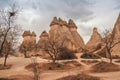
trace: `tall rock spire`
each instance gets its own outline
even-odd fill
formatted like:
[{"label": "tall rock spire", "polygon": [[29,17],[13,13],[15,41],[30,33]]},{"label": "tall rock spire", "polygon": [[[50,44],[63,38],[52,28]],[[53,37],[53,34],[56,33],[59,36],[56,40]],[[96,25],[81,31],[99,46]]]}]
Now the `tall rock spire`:
[{"label": "tall rock spire", "polygon": [[98,32],[96,27],[94,27],[93,30],[92,36],[91,37],[87,44],[86,43],[86,48],[90,51],[95,51],[97,46],[101,43],[102,43],[102,37],[101,36]]},{"label": "tall rock spire", "polygon": [[34,31],[30,34],[35,37],[36,37],[36,33]]},{"label": "tall rock spire", "polygon": [[45,31],[43,31],[40,36],[40,38],[43,37],[48,37],[48,33]]},{"label": "tall rock spire", "polygon": [[70,18],[68,22],[69,28],[77,28],[77,27],[73,20],[71,19]]},{"label": "tall rock spire", "polygon": [[31,32],[29,31],[24,31],[23,36],[22,34],[23,37],[27,36],[31,36]]},{"label": "tall rock spire", "polygon": [[57,24],[59,24],[59,20],[56,18],[58,17],[54,17],[51,23],[50,22],[50,26]]},{"label": "tall rock spire", "polygon": [[120,13],[115,24],[113,30],[113,34],[115,39],[116,39],[120,38]]}]

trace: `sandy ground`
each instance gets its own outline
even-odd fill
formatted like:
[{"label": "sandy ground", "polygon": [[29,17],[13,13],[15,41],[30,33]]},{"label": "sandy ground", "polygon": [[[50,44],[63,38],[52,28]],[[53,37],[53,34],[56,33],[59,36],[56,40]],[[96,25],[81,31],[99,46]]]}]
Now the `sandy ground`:
[{"label": "sandy ground", "polygon": [[[31,63],[31,59],[30,58],[16,57],[9,57],[7,61],[8,64],[12,64],[13,65],[11,69],[5,70],[0,70],[0,78],[5,77],[3,78],[8,77],[14,75],[33,75],[33,73],[25,69],[25,66]],[[75,61],[77,61],[84,66],[80,69],[69,70],[65,70],[59,71],[61,70],[56,71],[58,70],[52,71],[42,72],[40,76],[40,80],[56,80],[56,79],[70,75],[74,75],[78,74],[82,72],[86,72],[87,74],[87,72],[90,68],[92,65],[86,65],[86,64],[81,62],[81,60],[85,60],[86,59],[82,59],[78,58],[80,59],[75,59]],[[88,73],[91,75],[100,77],[102,80],[120,80],[120,71],[116,72],[112,72],[102,73]],[[37,58],[37,61],[40,63],[44,63],[49,62],[51,61],[45,60],[47,59]],[[5,58],[0,58],[0,64],[2,64],[4,59]],[[110,60],[104,59],[103,60],[107,62]],[[60,62],[64,62],[69,60],[63,60]],[[96,59],[100,61],[102,60],[100,59]],[[91,60],[93,59],[88,59]],[[120,65],[119,63],[118,65]]]}]

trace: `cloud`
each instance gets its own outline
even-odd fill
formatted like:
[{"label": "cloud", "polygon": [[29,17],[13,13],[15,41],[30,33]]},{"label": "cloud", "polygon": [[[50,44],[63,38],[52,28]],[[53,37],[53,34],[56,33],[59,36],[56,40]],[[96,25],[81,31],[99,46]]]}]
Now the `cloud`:
[{"label": "cloud", "polygon": [[67,20],[70,18],[72,18],[78,27],[78,31],[82,36],[85,40],[86,42],[90,36],[92,32],[93,27],[95,26],[99,28],[101,30],[103,30],[102,26],[103,27],[113,27],[114,24],[116,20],[117,14],[118,16],[118,12],[120,5],[120,0],[0,0],[0,7],[8,7],[10,4],[15,3],[20,7],[23,9],[19,12],[17,23],[22,25],[24,29],[29,30],[35,31],[37,33],[38,37],[42,31],[45,30],[49,31],[49,25],[52,20],[54,16],[60,17],[63,19]]},{"label": "cloud", "polygon": [[116,3],[115,9],[119,9],[120,11],[120,0],[115,0],[115,5]]},{"label": "cloud", "polygon": [[22,11],[20,13],[18,17],[18,21],[17,22],[23,26],[27,31],[27,29],[34,30],[39,36],[40,34],[43,30],[47,30],[48,32],[49,28],[49,25],[52,20],[52,19],[54,16],[61,17],[66,20],[69,20],[67,19],[71,18],[76,22],[78,20],[80,20],[80,22],[86,22],[92,19],[93,17],[93,12],[89,9],[93,3],[94,2],[90,2],[86,0],[73,0],[75,1],[71,0],[51,0],[53,1],[46,0],[42,1],[44,0],[16,0],[17,4],[19,4],[20,7],[22,7]]}]

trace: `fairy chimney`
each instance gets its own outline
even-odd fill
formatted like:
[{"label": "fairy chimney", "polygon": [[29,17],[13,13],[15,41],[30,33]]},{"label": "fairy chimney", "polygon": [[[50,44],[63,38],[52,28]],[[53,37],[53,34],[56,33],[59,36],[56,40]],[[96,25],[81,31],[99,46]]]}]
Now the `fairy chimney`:
[{"label": "fairy chimney", "polygon": [[51,21],[49,33],[50,39],[53,39],[59,41],[65,40],[64,46],[65,46],[70,49],[73,50],[78,50],[76,51],[83,49],[84,45],[85,46],[84,42],[82,38],[78,33],[77,31],[77,27],[73,20],[71,18],[68,23],[60,18],[56,19],[58,18],[54,17],[52,23]]},{"label": "fairy chimney", "polygon": [[91,52],[98,50],[96,49],[98,45],[100,45],[103,41],[102,42],[102,37],[101,36],[97,30],[97,28],[95,26],[93,29],[93,32],[90,39],[87,43],[86,45],[86,49],[90,51]]},{"label": "fairy chimney", "polygon": [[[113,29],[113,33],[114,37],[113,40],[114,38],[114,43],[118,42],[119,40],[120,42],[120,13],[119,15]],[[120,57],[120,43],[119,43],[115,45],[112,50],[112,55],[119,55]]]},{"label": "fairy chimney", "polygon": [[46,44],[48,40],[48,33],[45,31],[43,31],[40,36],[40,38],[37,44],[38,52],[40,49],[44,49]]}]

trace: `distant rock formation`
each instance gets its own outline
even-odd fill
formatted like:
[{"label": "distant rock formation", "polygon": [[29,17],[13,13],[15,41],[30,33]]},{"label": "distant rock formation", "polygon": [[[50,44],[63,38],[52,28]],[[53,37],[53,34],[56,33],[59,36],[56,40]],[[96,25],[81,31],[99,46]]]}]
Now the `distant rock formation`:
[{"label": "distant rock formation", "polygon": [[46,46],[48,41],[48,36],[49,36],[47,32],[45,31],[43,31],[40,36],[39,38],[40,38],[37,44],[38,52],[40,49],[44,49],[45,48],[45,44]]},{"label": "distant rock formation", "polygon": [[91,52],[93,52],[99,50],[101,47],[101,45],[103,42],[101,35],[99,34],[96,27],[94,27],[93,32],[90,39],[86,45],[86,49]]},{"label": "distant rock formation", "polygon": [[[120,41],[120,13],[118,17],[118,18],[114,26],[113,31],[114,38],[112,39],[114,39],[114,43]],[[116,45],[115,45],[112,50],[112,55],[120,55],[120,43]]]},{"label": "distant rock formation", "polygon": [[79,52],[81,52],[85,45],[83,40],[80,35],[79,35],[77,31],[77,27],[73,21],[73,20],[70,19],[68,23],[60,18],[58,20],[55,16],[52,22],[51,21],[49,35],[50,39],[61,41],[65,40],[64,41],[64,47],[66,47],[71,50]]},{"label": "distant rock formation", "polygon": [[[100,53],[104,53],[106,52],[106,48],[104,43],[104,39],[101,36],[97,30],[96,26],[93,30],[93,32],[90,39],[85,46],[83,39],[82,38],[77,31],[77,27],[73,20],[71,19],[70,18],[68,22],[63,20],[60,18],[54,17],[51,23],[50,24],[50,28],[49,32],[43,31],[40,36],[39,38],[40,38],[37,43],[36,45],[36,36],[35,32],[25,31],[24,32],[22,36],[23,37],[23,41],[20,47],[20,52],[24,53],[26,51],[27,55],[30,56],[35,55],[35,53],[39,55],[46,56],[44,49],[46,46],[49,40],[64,41],[63,46],[64,47],[65,47],[71,50],[79,52],[82,52],[83,50],[94,53],[94,54],[98,54],[105,55]],[[114,36],[113,39],[114,39],[114,43],[119,41],[120,39],[120,15],[119,15],[117,20],[115,24],[112,32]],[[116,45],[115,45],[112,50],[112,55],[120,55],[120,43]]]},{"label": "distant rock formation", "polygon": [[[20,50],[18,50],[22,53],[26,53],[26,56],[30,56],[35,54],[34,53],[36,46],[36,36],[35,32],[32,32],[32,33],[29,31],[24,31],[23,36],[22,34],[23,38],[23,41],[21,45],[20,46]],[[28,53],[29,51],[29,55]]]}]

